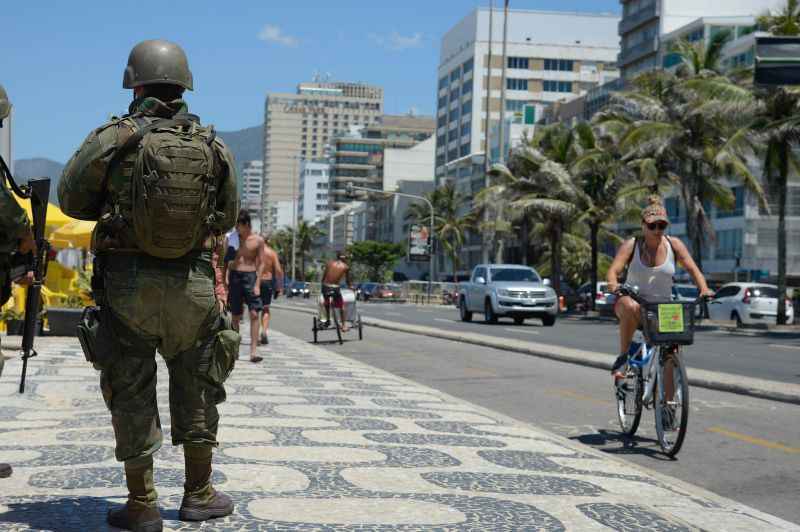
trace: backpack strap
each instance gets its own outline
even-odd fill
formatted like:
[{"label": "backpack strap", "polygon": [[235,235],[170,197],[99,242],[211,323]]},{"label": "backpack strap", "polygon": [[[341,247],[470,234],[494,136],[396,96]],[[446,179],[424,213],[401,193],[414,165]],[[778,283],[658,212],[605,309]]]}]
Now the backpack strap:
[{"label": "backpack strap", "polygon": [[633,249],[626,263],[626,270],[628,269],[632,261],[637,248],[638,242],[638,237],[634,237]]},{"label": "backpack strap", "polygon": [[674,265],[677,272],[678,263],[677,254],[675,253],[675,249],[673,245],[669,236],[665,235],[664,235],[672,252]]}]

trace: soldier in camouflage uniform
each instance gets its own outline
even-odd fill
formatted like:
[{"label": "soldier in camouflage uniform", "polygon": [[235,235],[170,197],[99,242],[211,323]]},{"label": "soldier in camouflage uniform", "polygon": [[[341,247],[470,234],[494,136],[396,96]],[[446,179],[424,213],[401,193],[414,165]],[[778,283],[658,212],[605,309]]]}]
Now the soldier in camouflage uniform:
[{"label": "soldier in camouflage uniform", "polygon": [[138,146],[113,163],[118,150],[138,129],[160,118],[175,118],[188,112],[182,96],[184,89],[192,90],[192,77],[184,51],[174,43],[158,40],[141,42],[132,49],[124,75],[123,87],[133,89],[134,99],[126,116],[116,118],[92,131],[65,167],[58,190],[61,209],[74,218],[98,221],[93,237],[93,249],[97,257],[96,272],[104,285],[94,282],[95,296],[102,308],[98,334],[98,352],[102,394],[111,414],[115,435],[117,460],[124,461],[129,498],[124,508],[109,511],[108,523],[121,528],[146,532],[163,530],[153,478],[153,454],[161,447],[162,435],[156,401],[156,349],[164,356],[169,372],[172,445],[183,445],[186,470],[185,492],[179,515],[182,520],[204,520],[231,514],[234,506],[229,496],[213,489],[210,482],[212,450],[217,444],[218,413],[216,405],[225,399],[224,381],[238,355],[239,337],[222,317],[214,296],[214,275],[210,260],[216,237],[233,227],[238,209],[236,166],[232,154],[219,138],[210,137],[208,145],[214,151],[213,177],[216,182],[216,213],[204,238],[198,240],[193,251],[177,258],[160,258],[144,253],[133,228],[131,200]]},{"label": "soldier in camouflage uniform", "polygon": [[[29,222],[24,210],[17,203],[8,189],[4,178],[0,177],[0,307],[4,304],[8,295],[10,295],[9,262],[10,256],[13,251],[18,250],[24,254],[36,248],[34,242]],[[0,128],[10,112],[11,105],[4,88],[0,84]],[[0,479],[11,475],[12,469],[9,464],[0,463]],[[4,359],[0,348],[0,375],[2,375]]]}]

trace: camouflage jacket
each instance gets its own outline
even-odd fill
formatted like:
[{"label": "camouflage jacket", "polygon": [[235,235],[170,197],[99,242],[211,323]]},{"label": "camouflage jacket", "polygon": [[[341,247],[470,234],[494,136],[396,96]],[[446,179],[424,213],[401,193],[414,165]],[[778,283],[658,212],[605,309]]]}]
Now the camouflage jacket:
[{"label": "camouflage jacket", "polygon": [[22,237],[29,227],[29,221],[25,212],[15,199],[12,193],[8,188],[4,179],[0,179],[0,255],[5,255],[10,253],[16,248],[18,238]]},{"label": "camouflage jacket", "polygon": [[[126,116],[115,118],[91,132],[87,138],[67,163],[58,186],[58,195],[61,209],[68,215],[78,219],[99,221],[94,233],[92,247],[95,251],[110,249],[132,249],[137,248],[130,225],[122,227],[111,227],[109,220],[113,202],[112,198],[116,198],[118,204],[130,204],[131,184],[131,175],[136,157],[135,149],[113,168],[106,184],[108,165],[117,149],[136,131],[137,126],[131,115],[142,115],[152,117],[169,118],[178,113],[187,113],[187,107],[183,99],[165,103],[151,96],[133,101]],[[215,233],[223,233],[234,226],[239,206],[237,187],[238,177],[233,155],[220,138],[216,137],[212,145],[219,164],[216,208],[225,215],[210,230]],[[122,212],[123,218],[130,213]]]}]

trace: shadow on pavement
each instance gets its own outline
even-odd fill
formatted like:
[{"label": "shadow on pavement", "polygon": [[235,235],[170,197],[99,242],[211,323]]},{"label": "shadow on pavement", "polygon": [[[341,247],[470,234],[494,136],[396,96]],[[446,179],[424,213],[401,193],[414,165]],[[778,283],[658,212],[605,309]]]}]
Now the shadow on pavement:
[{"label": "shadow on pavement", "polygon": [[[583,444],[588,445],[608,454],[619,455],[641,455],[662,461],[673,461],[676,459],[665,456],[658,445],[658,441],[654,439],[637,436],[627,436],[620,432],[601,429],[596,433],[588,434],[570,437],[570,439],[578,441]],[[618,446],[607,447],[614,444]]]},{"label": "shadow on pavement", "polygon": [[22,525],[27,529],[41,531],[51,531],[55,532],[70,531],[107,530],[111,529],[106,522],[106,516],[109,509],[121,505],[100,497],[85,496],[69,498],[65,497],[49,498],[39,497],[35,500],[24,502],[5,502],[8,511],[0,515],[0,524],[6,523]]}]

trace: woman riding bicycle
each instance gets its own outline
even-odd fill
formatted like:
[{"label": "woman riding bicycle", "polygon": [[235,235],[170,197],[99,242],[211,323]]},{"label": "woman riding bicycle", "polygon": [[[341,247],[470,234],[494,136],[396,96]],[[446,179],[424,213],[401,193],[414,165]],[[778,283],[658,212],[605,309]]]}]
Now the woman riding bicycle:
[{"label": "woman riding bicycle", "polygon": [[[679,262],[689,274],[698,288],[701,296],[710,296],[714,293],[709,289],[702,273],[695,263],[685,245],[678,238],[666,236],[665,232],[669,224],[666,210],[659,196],[650,196],[648,204],[641,212],[643,238],[639,237],[628,240],[620,247],[607,273],[608,290],[615,294],[619,287],[618,279],[628,265],[626,284],[638,287],[640,296],[652,300],[670,300],[672,296],[673,277]],[[640,305],[629,296],[621,296],[615,302],[614,311],[620,322],[620,353],[612,368],[612,374],[615,384],[625,377],[621,369],[626,363],[633,336],[641,322]],[[668,397],[671,396],[671,382],[667,382],[664,387]]]}]

